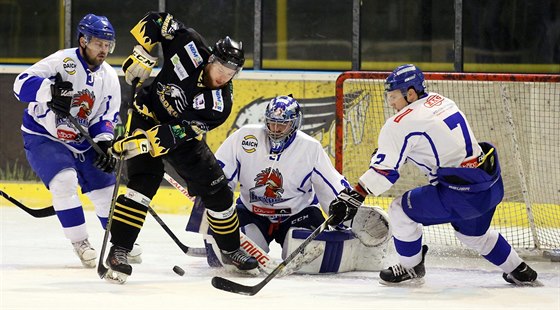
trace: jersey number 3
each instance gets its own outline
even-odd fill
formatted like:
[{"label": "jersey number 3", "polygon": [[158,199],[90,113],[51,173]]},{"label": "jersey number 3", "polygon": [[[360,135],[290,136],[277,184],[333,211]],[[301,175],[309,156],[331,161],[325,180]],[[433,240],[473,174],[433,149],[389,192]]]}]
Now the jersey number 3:
[{"label": "jersey number 3", "polygon": [[451,131],[459,125],[462,132],[463,137],[465,141],[466,153],[466,158],[473,156],[473,151],[472,144],[467,125],[466,121],[462,115],[458,112],[457,112],[444,119],[444,121]]}]

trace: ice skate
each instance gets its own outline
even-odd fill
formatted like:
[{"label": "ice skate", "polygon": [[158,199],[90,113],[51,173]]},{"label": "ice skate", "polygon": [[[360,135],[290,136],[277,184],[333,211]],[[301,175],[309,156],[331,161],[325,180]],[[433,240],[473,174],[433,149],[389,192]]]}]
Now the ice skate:
[{"label": "ice skate", "polygon": [[121,246],[113,245],[110,250],[108,256],[106,260],[106,264],[108,265],[108,269],[107,273],[105,277],[108,281],[117,283],[121,284],[125,283],[127,278],[132,272],[132,268],[128,262],[127,257],[129,251]]},{"label": "ice skate", "polygon": [[95,268],[96,264],[97,254],[90,244],[87,238],[83,240],[78,242],[72,243],[74,250],[76,254],[80,259],[83,266],[87,268]]},{"label": "ice skate", "polygon": [[141,255],[143,252],[143,251],[140,245],[136,243],[135,243],[132,249],[127,255],[127,259],[129,264],[140,264],[142,263],[142,259]]},{"label": "ice skate", "polygon": [[505,281],[512,284],[520,286],[542,286],[543,284],[537,280],[537,272],[535,271],[524,262],[522,262],[518,267],[509,274],[505,273],[502,275]]},{"label": "ice skate", "polygon": [[259,274],[258,264],[257,260],[253,257],[247,254],[240,248],[236,250],[231,252],[221,251],[222,262],[226,270],[231,271],[238,272],[246,274],[255,275]]},{"label": "ice skate", "polygon": [[404,268],[401,264],[397,264],[387,269],[381,270],[380,275],[380,279],[379,283],[386,285],[420,285],[424,283],[425,270],[424,261],[425,256],[428,249],[427,245],[422,245],[422,259],[420,263],[414,267],[409,269]]}]

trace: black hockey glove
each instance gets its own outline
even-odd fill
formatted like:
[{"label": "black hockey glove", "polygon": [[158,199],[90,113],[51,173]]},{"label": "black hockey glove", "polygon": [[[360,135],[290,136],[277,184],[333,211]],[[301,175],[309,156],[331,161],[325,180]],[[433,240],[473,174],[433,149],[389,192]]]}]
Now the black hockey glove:
[{"label": "black hockey glove", "polygon": [[331,203],[329,207],[329,215],[335,215],[328,224],[331,226],[336,226],[340,224],[345,221],[352,219],[356,214],[358,209],[364,201],[365,197],[353,189],[345,188]]},{"label": "black hockey glove", "polygon": [[100,141],[96,144],[103,150],[103,154],[98,154],[94,164],[97,168],[107,173],[111,173],[115,170],[117,159],[111,155],[108,151],[112,145],[113,141]]},{"label": "black hockey glove", "polygon": [[70,114],[70,110],[72,99],[72,94],[73,86],[71,82],[67,81],[62,81],[61,73],[57,73],[55,80],[55,83],[51,85],[51,89],[52,99],[50,102],[47,102],[47,106],[59,117],[66,117]]}]

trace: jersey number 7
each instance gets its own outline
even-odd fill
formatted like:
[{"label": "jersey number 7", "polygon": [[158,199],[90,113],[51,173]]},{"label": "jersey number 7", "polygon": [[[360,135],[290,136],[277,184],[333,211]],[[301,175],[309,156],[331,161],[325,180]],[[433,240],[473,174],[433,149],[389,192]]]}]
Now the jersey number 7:
[{"label": "jersey number 7", "polygon": [[449,129],[453,130],[455,128],[459,125],[463,135],[465,141],[466,151],[466,158],[471,157],[473,154],[472,141],[468,129],[466,121],[460,112],[456,112],[443,120],[449,128]]}]

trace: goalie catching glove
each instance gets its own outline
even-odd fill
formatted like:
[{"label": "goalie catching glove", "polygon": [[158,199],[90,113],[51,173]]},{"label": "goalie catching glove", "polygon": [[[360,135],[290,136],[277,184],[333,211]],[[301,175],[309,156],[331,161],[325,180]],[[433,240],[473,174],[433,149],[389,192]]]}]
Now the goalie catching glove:
[{"label": "goalie catching glove", "polygon": [[182,121],[181,124],[170,123],[162,125],[157,125],[146,131],[140,129],[136,129],[131,136],[124,138],[117,138],[111,149],[111,153],[116,156],[122,155],[124,160],[132,158],[138,155],[149,153],[152,157],[156,157],[167,154],[171,150],[175,148],[182,143],[194,138],[201,139],[203,133],[207,131],[206,127],[203,123],[192,121],[193,122]]},{"label": "goalie catching glove", "polygon": [[354,189],[346,188],[339,193],[339,195],[330,203],[329,210],[329,215],[334,215],[334,217],[329,221],[329,225],[336,226],[347,220],[353,219],[356,214],[358,209],[365,200],[365,197]]},{"label": "goalie catching glove", "polygon": [[138,78],[140,84],[144,82],[147,78],[148,79],[153,68],[157,63],[158,58],[152,56],[140,45],[136,45],[133,50],[133,53],[123,62],[122,68],[125,74],[125,79],[128,84],[132,86],[132,81],[136,78]]}]

